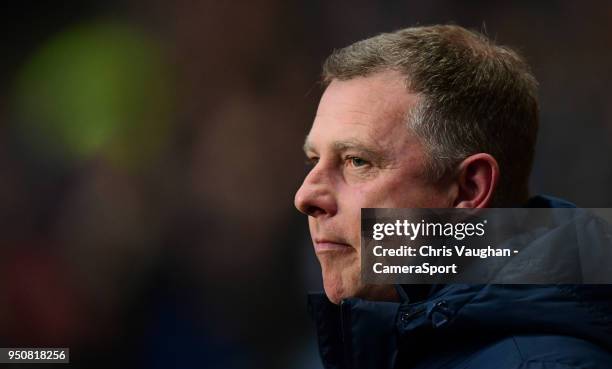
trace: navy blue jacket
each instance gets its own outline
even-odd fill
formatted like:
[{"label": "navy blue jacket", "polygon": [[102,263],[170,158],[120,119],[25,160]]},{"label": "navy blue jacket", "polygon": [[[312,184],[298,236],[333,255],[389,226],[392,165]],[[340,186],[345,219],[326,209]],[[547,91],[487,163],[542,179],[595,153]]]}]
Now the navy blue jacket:
[{"label": "navy blue jacket", "polygon": [[[539,369],[567,369],[574,368],[607,369],[612,367],[612,285],[476,285],[454,284],[450,285],[396,285],[401,302],[375,302],[352,298],[343,300],[340,305],[333,305],[324,294],[309,295],[309,311],[316,322],[321,358],[326,369],[379,369],[402,368],[429,369],[437,368],[452,369],[516,369],[520,368]],[[530,207],[572,207],[570,203],[546,197],[536,197],[529,202]]]}]

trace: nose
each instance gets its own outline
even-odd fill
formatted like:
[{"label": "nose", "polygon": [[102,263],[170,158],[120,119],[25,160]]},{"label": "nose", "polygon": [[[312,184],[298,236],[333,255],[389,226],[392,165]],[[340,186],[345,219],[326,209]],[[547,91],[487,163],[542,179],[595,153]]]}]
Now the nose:
[{"label": "nose", "polygon": [[337,204],[333,187],[333,181],[328,172],[323,168],[316,166],[308,173],[301,186],[295,194],[294,203],[295,207],[301,212],[309,216],[315,217],[332,216],[336,214],[337,210]]}]

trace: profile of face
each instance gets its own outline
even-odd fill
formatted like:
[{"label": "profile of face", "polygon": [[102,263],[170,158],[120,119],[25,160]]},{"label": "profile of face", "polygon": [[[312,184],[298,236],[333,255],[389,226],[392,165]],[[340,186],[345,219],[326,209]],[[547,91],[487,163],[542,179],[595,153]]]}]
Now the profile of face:
[{"label": "profile of face", "polygon": [[323,94],[311,129],[304,145],[306,156],[313,166],[295,196],[295,207],[308,216],[310,232],[316,255],[321,265],[325,292],[331,302],[338,303],[344,298],[355,297],[376,300],[390,299],[395,293],[391,286],[363,285],[360,276],[360,220],[361,208],[387,208],[452,207],[456,196],[456,187],[431,182],[425,174],[426,155],[422,143],[407,127],[407,114],[420,97],[407,91],[403,76],[393,71],[384,71],[365,77],[357,77],[346,81],[333,80]]}]

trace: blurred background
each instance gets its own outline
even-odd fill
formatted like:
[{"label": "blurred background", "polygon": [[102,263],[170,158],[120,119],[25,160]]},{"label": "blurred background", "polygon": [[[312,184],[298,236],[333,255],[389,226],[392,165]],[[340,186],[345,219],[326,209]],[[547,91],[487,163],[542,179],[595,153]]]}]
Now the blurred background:
[{"label": "blurred background", "polygon": [[533,192],[564,197],[584,207],[612,207],[612,3],[605,1],[508,2],[472,1],[311,1],[77,1],[11,3],[0,12],[3,42],[0,66],[0,347],[71,347],[72,368],[320,368],[314,333],[305,309],[306,291],[321,289],[320,271],[312,251],[305,218],[293,208],[293,196],[305,173],[301,148],[322,91],[318,81],[321,63],[331,50],[381,32],[408,26],[450,22],[483,31],[500,43],[515,47],[526,56],[541,84],[541,127],[532,182]]}]

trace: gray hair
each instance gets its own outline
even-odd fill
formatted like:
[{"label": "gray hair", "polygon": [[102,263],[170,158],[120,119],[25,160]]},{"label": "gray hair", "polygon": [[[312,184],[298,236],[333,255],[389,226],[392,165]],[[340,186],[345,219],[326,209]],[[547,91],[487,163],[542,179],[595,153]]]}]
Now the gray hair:
[{"label": "gray hair", "polygon": [[407,28],[391,33],[384,33],[335,51],[328,57],[323,66],[323,82],[328,85],[333,79],[346,80],[387,70],[396,70],[405,76],[408,90],[420,96],[418,101],[408,114],[408,126],[424,144],[428,156],[427,173],[433,179],[440,180],[454,173],[459,163],[468,156],[481,152],[489,153],[498,161],[501,173],[500,185],[494,201],[497,205],[524,201],[528,195],[528,182],[533,160],[538,124],[537,82],[523,58],[509,48],[496,45],[482,34],[453,25],[437,25],[435,26]]}]

